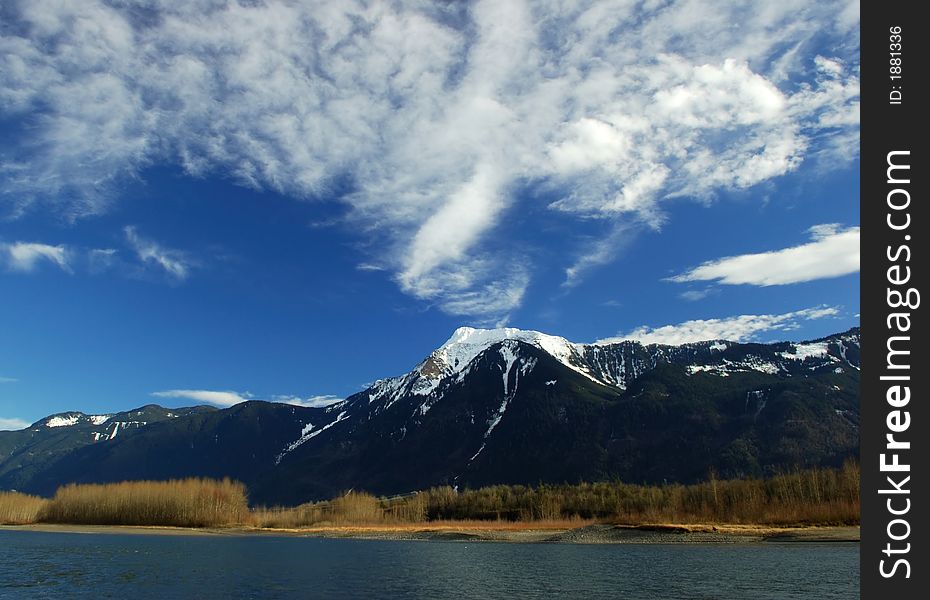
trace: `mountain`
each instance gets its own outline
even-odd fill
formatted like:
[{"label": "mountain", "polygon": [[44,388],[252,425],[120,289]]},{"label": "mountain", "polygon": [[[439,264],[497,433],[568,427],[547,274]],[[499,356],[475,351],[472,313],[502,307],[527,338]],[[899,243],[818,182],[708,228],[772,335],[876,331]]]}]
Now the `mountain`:
[{"label": "mountain", "polygon": [[[717,341],[671,346],[636,343],[576,344],[555,336],[509,328],[489,330],[462,328],[409,373],[376,382],[369,388],[325,409],[251,401],[224,410],[174,409],[171,416],[146,419],[144,426],[128,426],[135,411],[107,418],[70,413],[49,417],[20,432],[0,432],[0,488],[50,494],[61,483],[189,476],[232,476],[247,483],[253,502],[291,504],[330,496],[352,487],[386,495],[445,484],[473,487],[497,483],[577,482],[619,478],[633,482],[696,481],[713,471],[724,477],[759,475],[797,467],[838,465],[858,452],[859,329],[803,343],[752,344]],[[114,437],[105,433],[116,423],[124,423]],[[168,410],[149,406],[153,414],[167,414]]]},{"label": "mountain", "polygon": [[171,419],[182,419],[192,415],[217,410],[209,407],[168,409],[155,405],[148,405],[129,411],[111,414],[89,415],[79,412],[60,413],[48,416],[20,431],[0,431],[0,489],[27,489],[30,481],[50,465],[77,449],[99,442],[109,442],[150,424]]}]

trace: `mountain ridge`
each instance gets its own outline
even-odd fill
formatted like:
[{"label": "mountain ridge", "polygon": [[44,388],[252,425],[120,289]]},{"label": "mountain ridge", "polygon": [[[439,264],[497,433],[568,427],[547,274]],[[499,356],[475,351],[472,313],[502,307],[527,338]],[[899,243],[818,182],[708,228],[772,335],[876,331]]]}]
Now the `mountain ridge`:
[{"label": "mountain ridge", "polygon": [[[408,373],[384,379],[332,406],[314,408],[250,401],[225,409],[140,407],[162,416],[143,425],[129,426],[132,410],[115,417],[71,412],[51,415],[18,432],[0,432],[0,487],[49,494],[63,482],[199,476],[232,476],[246,481],[255,502],[298,503],[356,487],[380,493],[404,492],[436,485],[556,482],[613,478],[648,481],[689,481],[704,477],[711,468],[725,475],[754,476],[796,466],[834,465],[856,455],[858,444],[859,328],[809,341],[763,344],[711,341],[673,346],[625,341],[607,344],[579,344],[538,332],[511,329],[481,330],[462,327]],[[33,452],[54,437],[63,440],[69,430],[86,437],[68,447],[60,440],[56,452]],[[123,422],[119,435],[87,439],[95,427],[112,428]],[[25,432],[35,439],[11,441],[11,435]]]}]

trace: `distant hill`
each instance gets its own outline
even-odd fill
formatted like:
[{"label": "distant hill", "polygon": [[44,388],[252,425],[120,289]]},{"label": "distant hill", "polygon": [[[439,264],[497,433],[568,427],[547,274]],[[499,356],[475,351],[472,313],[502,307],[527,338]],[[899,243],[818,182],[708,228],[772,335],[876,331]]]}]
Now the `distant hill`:
[{"label": "distant hill", "polygon": [[232,477],[247,483],[253,503],[292,504],[328,497],[346,489],[362,489],[381,494],[400,493],[442,484],[474,487],[497,483],[573,482],[612,479],[648,483],[701,481],[713,470],[721,477],[759,476],[797,467],[838,465],[859,451],[859,328],[805,343],[750,344],[716,341],[675,346],[628,343],[582,345],[530,330],[462,328],[409,373],[379,381],[366,390],[323,409],[253,401],[222,410],[204,407],[169,409],[151,405],[116,415],[55,414],[19,432],[0,432],[0,488],[48,495],[65,482],[97,482],[191,476]]}]

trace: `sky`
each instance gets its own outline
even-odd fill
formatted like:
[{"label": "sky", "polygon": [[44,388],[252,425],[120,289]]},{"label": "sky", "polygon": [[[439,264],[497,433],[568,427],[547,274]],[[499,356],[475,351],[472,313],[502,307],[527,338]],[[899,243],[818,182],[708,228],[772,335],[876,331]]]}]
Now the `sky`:
[{"label": "sky", "polygon": [[377,379],[407,372],[461,326],[532,328],[582,343],[636,338],[646,343],[682,343],[703,339],[758,341],[813,339],[859,325],[859,2],[585,1],[431,2],[237,0],[14,0],[0,4],[0,429],[18,429],[51,413],[73,410],[99,415],[144,405],[230,405],[248,398],[320,406],[359,391]]}]

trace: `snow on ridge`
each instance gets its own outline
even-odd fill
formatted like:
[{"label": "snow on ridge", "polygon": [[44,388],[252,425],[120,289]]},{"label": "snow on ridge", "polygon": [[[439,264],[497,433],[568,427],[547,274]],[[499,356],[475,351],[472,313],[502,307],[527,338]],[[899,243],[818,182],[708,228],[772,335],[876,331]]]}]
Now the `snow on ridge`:
[{"label": "snow on ridge", "polygon": [[[145,421],[114,421],[109,425],[112,425],[112,431],[105,428],[101,431],[92,431],[91,435],[94,441],[111,441],[116,438],[121,430],[125,430],[131,427],[137,428],[146,426],[149,422]],[[105,423],[114,415],[91,415],[87,417],[95,425],[100,425]]]},{"label": "snow on ridge", "polygon": [[724,377],[729,376],[729,371],[726,365],[690,365],[686,367],[689,375],[693,375],[699,372],[705,372]]},{"label": "snow on ridge", "polygon": [[[417,369],[420,374],[429,379],[438,379],[455,374],[466,368],[482,352],[493,345],[509,340],[520,341],[534,346],[549,354],[566,366],[597,382],[603,384],[580,365],[582,361],[571,359],[580,356],[583,345],[571,342],[561,337],[542,333],[537,331],[508,328],[482,329],[469,327],[459,327],[443,345],[432,353]],[[429,385],[423,384],[423,390],[431,389]]]},{"label": "snow on ridge", "polygon": [[314,424],[308,423],[302,428],[300,437],[293,442],[287,445],[284,449],[275,459],[275,465],[278,465],[286,455],[308,441],[349,417],[347,411],[341,411],[336,419],[319,429],[314,430]]},{"label": "snow on ridge", "polygon": [[103,424],[113,416],[112,414],[94,415],[87,415],[78,412],[76,413],[67,413],[53,416],[47,419],[45,426],[49,428],[70,427],[78,424],[82,422],[88,422],[93,425],[97,426]]},{"label": "snow on ridge", "polygon": [[545,351],[565,363],[573,353],[578,352],[579,344],[575,344],[561,337],[530,330],[518,329],[511,327],[502,327],[495,329],[477,329],[473,327],[458,327],[447,342],[436,351],[445,359],[445,363],[457,371],[463,368],[485,349],[505,340],[516,340],[530,344]]},{"label": "snow on ridge", "polygon": [[79,422],[81,415],[79,414],[69,414],[65,416],[56,416],[49,418],[45,424],[47,428],[52,428],[72,426]]},{"label": "snow on ridge", "polygon": [[[435,400],[442,381],[448,377],[454,377],[454,383],[460,383],[468,373],[469,366],[483,352],[492,346],[509,340],[521,342],[537,347],[576,372],[599,384],[624,389],[627,383],[638,376],[641,366],[634,359],[627,365],[627,358],[612,356],[603,353],[604,348],[619,342],[607,340],[586,344],[572,342],[562,337],[529,330],[506,327],[490,329],[459,327],[444,344],[435,350],[412,371],[404,375],[378,380],[370,388],[369,403],[381,401],[385,410],[406,394],[424,397],[421,413],[425,413]],[[652,368],[659,362],[668,363],[678,362],[671,354],[673,349],[698,351],[705,350],[720,355],[742,344],[722,339],[717,339],[675,345],[657,344],[645,345],[628,339],[622,342],[641,346],[652,351]],[[688,367],[689,374],[705,371],[725,376],[729,372],[754,370],[774,375],[786,370],[781,361],[772,362],[759,356],[751,356],[735,363],[715,364],[693,365]],[[791,344],[792,352],[776,353],[780,358],[798,361],[819,357],[837,360],[826,351],[830,342],[824,340]],[[858,335],[847,335],[840,339],[858,342]],[[841,352],[845,360],[845,344],[841,343]],[[853,368],[859,368],[846,359]]]},{"label": "snow on ridge", "polygon": [[705,372],[722,377],[726,377],[733,373],[752,371],[760,372],[772,375],[776,375],[784,369],[781,365],[767,361],[758,356],[748,355],[744,360],[738,361],[733,361],[723,358],[719,364],[689,365],[686,368],[689,375],[693,375],[699,372]]},{"label": "snow on ridge", "polygon": [[512,328],[480,329],[469,327],[459,327],[447,342],[432,354],[442,359],[454,373],[464,368],[486,348],[506,340],[517,340],[536,346],[563,362],[567,362],[569,356],[578,351],[578,345],[561,337],[545,334],[535,331]]},{"label": "snow on ridge", "polygon": [[828,342],[824,341],[817,342],[793,344],[794,353],[788,352],[783,352],[779,354],[785,358],[797,360],[804,360],[810,358],[820,358],[828,355]]},{"label": "snow on ridge", "polygon": [[[377,380],[371,387],[369,395],[369,404],[370,404],[384,397],[388,398],[385,408],[389,407],[392,404],[403,394],[404,386],[409,376],[399,376]],[[332,407],[339,405],[335,404],[330,407],[327,407],[326,412],[331,412]]]}]

